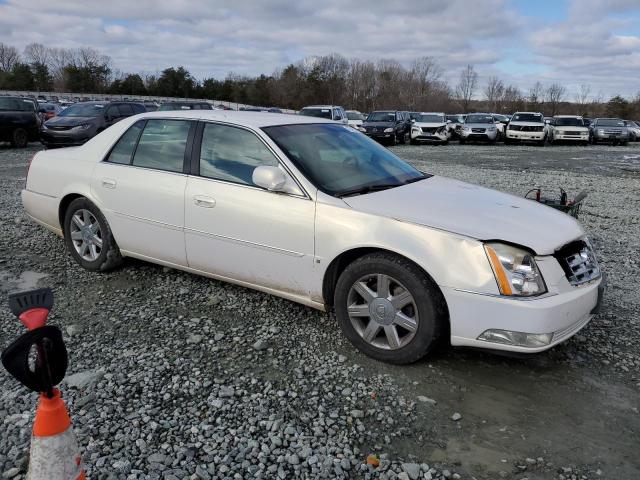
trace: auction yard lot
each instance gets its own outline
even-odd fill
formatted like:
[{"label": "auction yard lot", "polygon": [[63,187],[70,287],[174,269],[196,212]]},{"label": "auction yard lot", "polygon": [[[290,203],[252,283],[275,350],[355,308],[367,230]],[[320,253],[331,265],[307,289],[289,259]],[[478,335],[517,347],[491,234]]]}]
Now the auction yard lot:
[{"label": "auction yard lot", "polygon": [[[129,259],[122,268],[107,274],[87,273],[68,256],[63,241],[30,222],[22,212],[19,193],[24,184],[27,162],[37,147],[17,151],[0,145],[0,294],[36,285],[52,286],[56,297],[52,322],[62,327],[70,354],[68,385],[63,385],[89,478],[181,479],[186,478],[410,478],[541,479],[640,479],[640,256],[640,143],[622,147],[452,145],[397,146],[392,150],[422,170],[521,195],[539,184],[550,194],[563,187],[573,196],[585,188],[589,194],[580,214],[607,275],[608,287],[601,313],[577,336],[548,352],[523,359],[468,350],[445,348],[411,366],[398,367],[373,361],[355,350],[344,338],[333,316],[255,291]],[[0,475],[25,477],[30,428],[36,398],[2,370],[0,374]],[[0,307],[0,346],[5,347],[22,329],[5,306]],[[381,457],[379,468],[365,465],[369,453]]]}]

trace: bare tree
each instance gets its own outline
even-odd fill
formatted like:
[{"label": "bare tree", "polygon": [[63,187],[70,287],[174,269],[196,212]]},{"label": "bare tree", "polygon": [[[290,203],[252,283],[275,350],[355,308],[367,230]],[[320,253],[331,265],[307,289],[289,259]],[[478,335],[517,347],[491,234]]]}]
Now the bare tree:
[{"label": "bare tree", "polygon": [[15,64],[19,62],[19,55],[17,49],[14,47],[0,42],[0,71],[8,72],[12,69]]},{"label": "bare tree", "polygon": [[544,91],[544,87],[541,82],[537,81],[529,90],[527,102],[535,108],[537,108],[543,101]]},{"label": "bare tree", "polygon": [[523,100],[523,96],[521,92],[518,87],[513,85],[510,85],[505,88],[503,96],[503,107],[510,112],[514,112],[522,108]]},{"label": "bare tree", "polygon": [[590,85],[585,84],[581,84],[578,90],[575,95],[575,102],[578,104],[577,109],[577,114],[582,115],[585,113],[584,110],[588,102],[591,91]]},{"label": "bare tree", "polygon": [[468,65],[461,73],[458,85],[456,87],[456,95],[463,108],[465,114],[468,110],[469,105],[474,95],[477,85],[478,75],[473,66],[472,65]]},{"label": "bare tree", "polygon": [[25,47],[24,52],[24,56],[31,65],[36,64],[49,66],[50,56],[50,49],[41,44],[37,43],[31,43]]},{"label": "bare tree", "polygon": [[563,102],[566,95],[566,87],[558,83],[554,83],[547,88],[545,92],[545,102],[549,105],[550,109],[550,115],[553,116],[558,113],[559,105]]},{"label": "bare tree", "polygon": [[485,88],[484,92],[490,108],[492,112],[499,112],[501,109],[501,105],[504,94],[505,87],[503,82],[499,79],[494,76],[489,79],[487,85]]}]

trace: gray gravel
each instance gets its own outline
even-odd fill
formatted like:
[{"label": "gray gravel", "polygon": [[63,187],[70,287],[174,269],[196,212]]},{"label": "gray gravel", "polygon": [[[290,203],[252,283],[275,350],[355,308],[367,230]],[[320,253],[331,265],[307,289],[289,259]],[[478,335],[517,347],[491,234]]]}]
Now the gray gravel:
[{"label": "gray gravel", "polygon": [[[634,163],[639,147],[495,147],[451,144],[447,147],[396,147],[395,151],[425,170],[520,194],[537,183],[553,188],[564,185],[573,195],[584,187],[590,191],[581,219],[593,237],[610,286],[602,313],[576,337],[552,351],[523,360],[467,350],[445,349],[412,366],[398,367],[377,363],[356,352],[342,336],[332,316],[261,293],[137,261],[129,261],[119,270],[106,274],[87,273],[70,260],[60,239],[31,224],[22,213],[19,196],[29,152],[0,148],[0,292],[46,284],[55,290],[56,302],[52,322],[62,327],[70,354],[70,370],[63,388],[90,479],[324,478],[453,479],[639,479],[637,447],[640,443],[640,354],[640,282],[637,275],[640,244],[640,176]],[[0,473],[5,478],[24,478],[35,398],[4,372],[0,372]],[[0,345],[4,346],[22,331],[6,308],[0,308]],[[365,462],[371,453],[381,461],[377,468]]]}]

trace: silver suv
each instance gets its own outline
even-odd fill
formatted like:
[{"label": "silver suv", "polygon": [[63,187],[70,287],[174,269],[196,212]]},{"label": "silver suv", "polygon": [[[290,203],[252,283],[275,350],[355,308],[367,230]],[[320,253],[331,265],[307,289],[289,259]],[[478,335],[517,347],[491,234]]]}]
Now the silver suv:
[{"label": "silver suv", "polygon": [[348,124],[348,119],[345,111],[342,106],[328,105],[314,105],[302,108],[299,113],[300,115],[309,116],[333,120],[344,124]]},{"label": "silver suv", "polygon": [[629,140],[629,132],[624,120],[617,118],[595,118],[589,126],[590,132],[590,138],[592,143],[596,144],[600,142],[606,142],[616,144],[626,145]]}]

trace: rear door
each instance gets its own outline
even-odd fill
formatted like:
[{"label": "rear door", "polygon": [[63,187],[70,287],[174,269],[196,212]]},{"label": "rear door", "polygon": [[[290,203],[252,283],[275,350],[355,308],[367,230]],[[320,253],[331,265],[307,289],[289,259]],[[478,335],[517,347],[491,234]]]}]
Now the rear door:
[{"label": "rear door", "polygon": [[92,192],[100,208],[107,218],[119,247],[123,250],[143,257],[181,266],[187,266],[184,239],[184,193],[186,185],[185,162],[195,127],[195,123],[187,120],[151,119],[137,122],[125,132],[105,159],[97,165],[92,178]]}]

